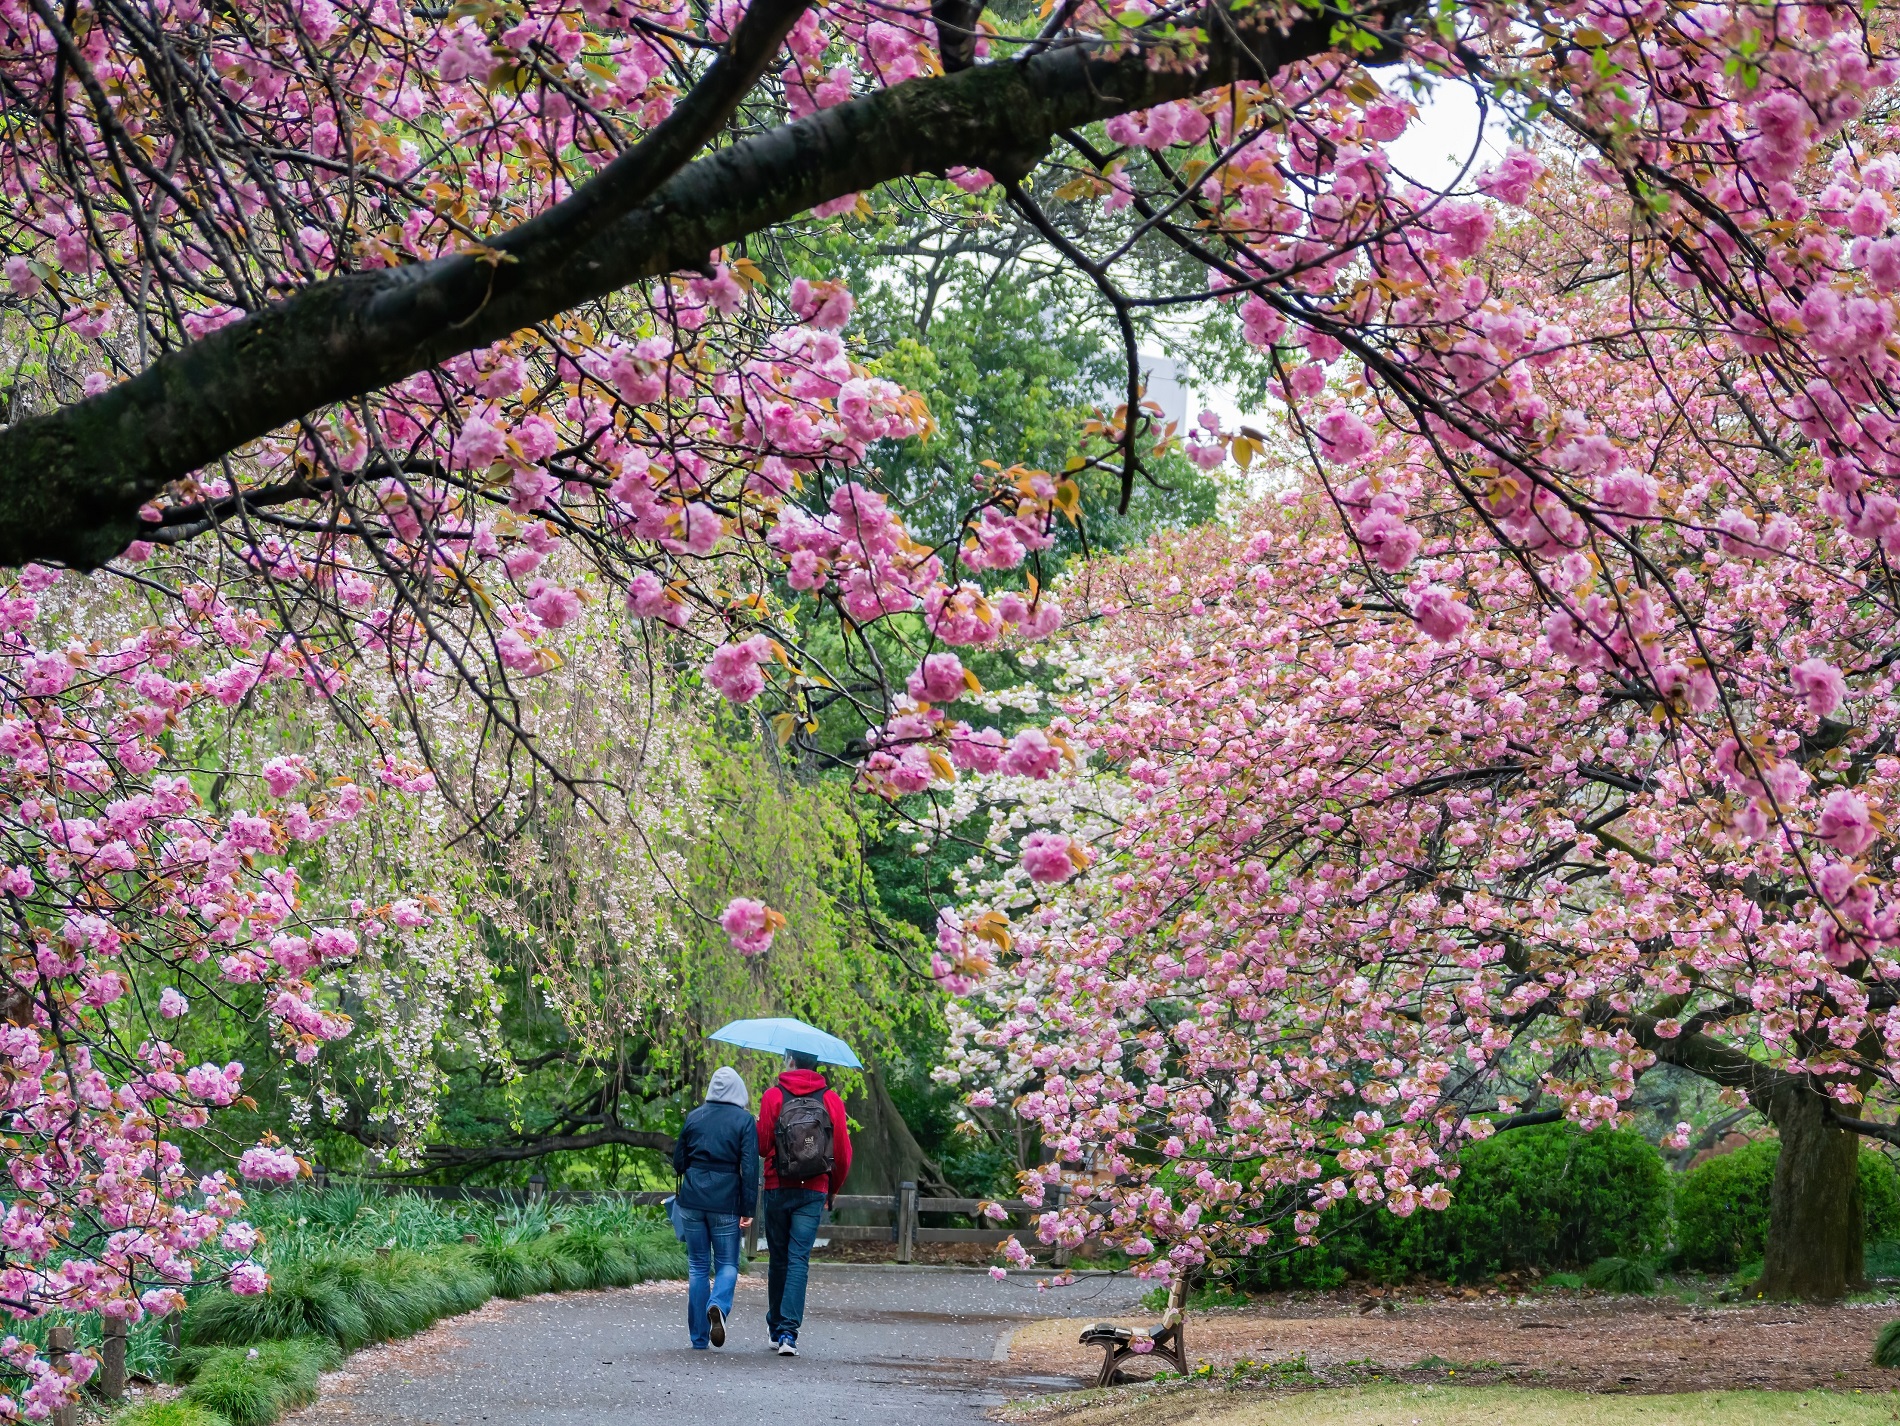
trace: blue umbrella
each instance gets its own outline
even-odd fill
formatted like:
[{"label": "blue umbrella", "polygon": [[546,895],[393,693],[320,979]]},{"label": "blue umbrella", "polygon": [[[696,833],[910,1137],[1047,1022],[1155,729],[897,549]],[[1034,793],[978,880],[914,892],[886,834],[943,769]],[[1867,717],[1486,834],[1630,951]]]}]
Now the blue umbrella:
[{"label": "blue umbrella", "polygon": [[811,1054],[822,1062],[850,1068],[862,1068],[861,1061],[844,1041],[797,1019],[781,1018],[735,1020],[709,1035],[709,1039],[744,1048],[782,1054],[794,1050]]}]

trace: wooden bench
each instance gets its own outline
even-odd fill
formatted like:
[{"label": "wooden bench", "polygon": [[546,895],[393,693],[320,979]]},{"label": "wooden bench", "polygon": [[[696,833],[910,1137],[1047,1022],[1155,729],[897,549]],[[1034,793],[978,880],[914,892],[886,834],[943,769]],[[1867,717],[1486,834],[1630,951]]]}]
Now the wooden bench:
[{"label": "wooden bench", "polygon": [[[1096,1323],[1082,1332],[1080,1342],[1086,1346],[1100,1346],[1104,1351],[1104,1361],[1095,1383],[1099,1387],[1111,1386],[1121,1375],[1121,1367],[1131,1357],[1146,1357],[1159,1359],[1184,1376],[1189,1370],[1184,1340],[1184,1280],[1177,1275],[1170,1289],[1168,1304],[1161,1323],[1145,1329],[1128,1328],[1106,1323]],[[1133,1344],[1140,1338],[1151,1344],[1147,1351],[1137,1352]]]}]

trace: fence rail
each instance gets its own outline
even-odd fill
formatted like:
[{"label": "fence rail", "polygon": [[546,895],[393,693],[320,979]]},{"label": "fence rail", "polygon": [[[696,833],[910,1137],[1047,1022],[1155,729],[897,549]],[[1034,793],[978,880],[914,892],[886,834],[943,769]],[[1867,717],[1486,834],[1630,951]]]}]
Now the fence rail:
[{"label": "fence rail", "polygon": [[[823,1231],[833,1240],[843,1242],[893,1242],[895,1260],[903,1264],[913,1261],[916,1244],[961,1244],[1000,1245],[1020,1231],[1006,1227],[980,1228],[924,1227],[921,1222],[923,1215],[992,1215],[991,1208],[1000,1210],[1006,1218],[1039,1215],[1045,1206],[1021,1200],[922,1197],[915,1183],[906,1181],[894,1195],[838,1195],[832,1204],[836,1209],[888,1214],[888,1224],[830,1224]],[[1058,1247],[1053,1255],[1057,1266],[1067,1266],[1069,1250]],[[758,1234],[763,1234],[762,1194]],[[1058,1190],[1057,1204],[1064,1190]],[[757,1246],[764,1247],[762,1235]]]}]

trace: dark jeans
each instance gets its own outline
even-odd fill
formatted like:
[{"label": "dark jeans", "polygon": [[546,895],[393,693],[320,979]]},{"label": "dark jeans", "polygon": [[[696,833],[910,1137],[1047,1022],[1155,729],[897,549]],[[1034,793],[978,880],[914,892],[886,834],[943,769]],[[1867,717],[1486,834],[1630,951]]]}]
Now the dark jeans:
[{"label": "dark jeans", "polygon": [[764,1197],[765,1232],[769,1253],[767,1326],[774,1342],[786,1334],[796,1338],[804,1313],[810,1255],[822,1215],[826,1194],[814,1189],[782,1188],[766,1190]]},{"label": "dark jeans", "polygon": [[740,1262],[740,1232],[738,1215],[681,1208],[689,1268],[689,1288],[687,1322],[692,1347],[701,1348],[709,1345],[708,1305],[717,1305],[725,1316],[730,1317]]}]

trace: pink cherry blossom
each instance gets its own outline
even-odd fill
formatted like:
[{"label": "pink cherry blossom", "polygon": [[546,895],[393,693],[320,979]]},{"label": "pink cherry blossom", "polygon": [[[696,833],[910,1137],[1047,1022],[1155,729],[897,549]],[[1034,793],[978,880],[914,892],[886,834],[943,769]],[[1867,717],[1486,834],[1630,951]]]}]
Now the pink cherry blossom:
[{"label": "pink cherry blossom", "polygon": [[1873,815],[1866,801],[1858,794],[1846,789],[1838,789],[1828,794],[1824,801],[1816,826],[1817,835],[1845,856],[1858,856],[1878,835]]},{"label": "pink cherry blossom", "polygon": [[1839,670],[1822,658],[1810,658],[1790,669],[1790,678],[1795,689],[1816,716],[1826,717],[1838,710],[1846,698],[1846,682]]},{"label": "pink cherry blossom", "polygon": [[746,956],[762,955],[771,945],[777,930],[785,926],[784,918],[762,902],[751,898],[735,897],[725,907],[719,918],[733,948]]}]

